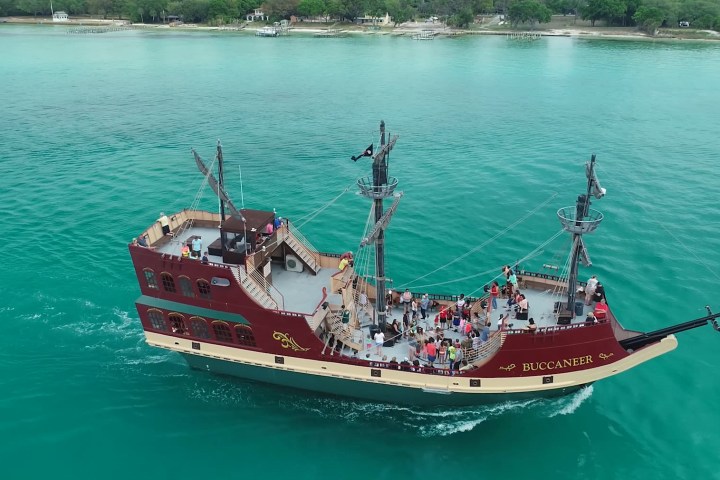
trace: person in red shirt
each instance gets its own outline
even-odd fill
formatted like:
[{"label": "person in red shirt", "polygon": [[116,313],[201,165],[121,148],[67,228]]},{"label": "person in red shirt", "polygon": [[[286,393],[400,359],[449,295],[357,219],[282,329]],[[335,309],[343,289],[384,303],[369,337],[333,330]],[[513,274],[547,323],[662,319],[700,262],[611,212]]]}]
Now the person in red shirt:
[{"label": "person in red shirt", "polygon": [[609,308],[604,297],[595,306],[594,314],[597,319],[601,321],[605,321],[607,314]]},{"label": "person in red shirt", "polygon": [[493,309],[497,309],[497,299],[500,293],[500,289],[499,285],[497,281],[493,281],[492,285],[490,289],[491,304],[491,308],[489,311],[490,313]]},{"label": "person in red shirt", "polygon": [[425,348],[427,353],[427,358],[430,366],[432,366],[436,358],[437,350],[435,344],[434,339],[430,338],[426,342]]}]

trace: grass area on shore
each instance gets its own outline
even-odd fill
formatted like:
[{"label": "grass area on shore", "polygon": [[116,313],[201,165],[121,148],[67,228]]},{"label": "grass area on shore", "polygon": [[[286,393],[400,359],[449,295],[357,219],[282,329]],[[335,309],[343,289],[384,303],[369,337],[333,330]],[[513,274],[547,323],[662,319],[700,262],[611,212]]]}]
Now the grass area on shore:
[{"label": "grass area on shore", "polygon": [[[648,35],[635,27],[620,27],[592,26],[590,22],[571,16],[554,15],[550,23],[531,26],[525,25],[513,27],[506,23],[499,24],[496,16],[482,17],[481,23],[476,23],[464,29],[448,27],[441,23],[407,22],[396,26],[392,25],[372,28],[350,23],[340,23],[300,22],[292,25],[290,32],[313,34],[333,29],[349,34],[363,34],[411,36],[423,30],[432,30],[438,36],[477,35],[502,35],[520,32],[528,32],[542,36],[566,36],[586,38],[602,38],[660,40],[665,39],[686,40],[720,40],[720,33],[708,30],[698,30],[687,28],[661,28],[655,36]],[[184,24],[173,26],[166,24],[131,24],[126,20],[77,17],[61,23],[53,22],[51,17],[15,17],[0,17],[0,23],[66,26],[114,26],[124,24],[133,28],[187,30],[228,30],[253,33],[267,24],[260,22],[245,22],[215,26],[200,24]]]}]

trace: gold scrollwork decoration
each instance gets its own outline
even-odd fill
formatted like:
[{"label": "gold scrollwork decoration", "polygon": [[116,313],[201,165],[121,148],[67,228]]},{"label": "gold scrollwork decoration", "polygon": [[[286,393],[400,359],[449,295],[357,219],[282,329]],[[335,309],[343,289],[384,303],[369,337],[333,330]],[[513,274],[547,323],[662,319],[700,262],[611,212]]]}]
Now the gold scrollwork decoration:
[{"label": "gold scrollwork decoration", "polygon": [[598,356],[599,358],[603,360],[607,360],[608,359],[614,355],[613,353],[608,354],[600,353]]},{"label": "gold scrollwork decoration", "polygon": [[308,351],[310,348],[304,348],[299,346],[294,339],[287,334],[275,331],[273,334],[273,339],[280,341],[283,348],[288,348],[294,351]]},{"label": "gold scrollwork decoration", "polygon": [[503,366],[499,367],[499,369],[504,370],[509,372],[509,371],[513,370],[516,366],[514,363],[507,366]]}]

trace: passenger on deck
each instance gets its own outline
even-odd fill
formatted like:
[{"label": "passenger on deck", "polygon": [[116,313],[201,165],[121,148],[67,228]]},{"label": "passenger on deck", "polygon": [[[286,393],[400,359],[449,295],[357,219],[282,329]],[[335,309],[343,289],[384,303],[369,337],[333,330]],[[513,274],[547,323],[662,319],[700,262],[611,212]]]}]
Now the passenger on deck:
[{"label": "passenger on deck", "polygon": [[466,301],[465,303],[465,298],[464,294],[460,294],[460,295],[456,303],[456,310],[462,312],[464,308]]},{"label": "passenger on deck", "polygon": [[462,311],[458,309],[453,315],[452,319],[452,323],[454,328],[454,332],[458,332],[458,329],[460,325],[461,315],[462,315]]},{"label": "passenger on deck", "polygon": [[410,310],[411,303],[412,299],[412,295],[409,289],[405,289],[401,297],[401,301],[403,305],[404,312],[409,312]]},{"label": "passenger on deck", "polygon": [[508,300],[505,307],[506,311],[512,310],[514,306],[518,304],[518,303],[521,299],[521,294],[518,290],[514,295],[509,295]]},{"label": "passenger on deck", "polygon": [[594,296],[598,282],[596,275],[593,275],[587,282],[585,289],[585,305],[591,305],[591,303],[594,299]]},{"label": "passenger on deck", "polygon": [[408,358],[407,357],[401,362],[400,363],[400,369],[403,371],[410,371],[410,366],[411,364]]},{"label": "passenger on deck", "polygon": [[491,322],[488,320],[481,331],[481,333],[480,338],[483,343],[488,341],[490,333]]},{"label": "passenger on deck", "polygon": [[488,312],[490,312],[494,309],[498,309],[497,302],[497,298],[500,294],[500,289],[499,285],[497,281],[493,281],[490,289],[491,307],[488,308]]},{"label": "passenger on deck", "polygon": [[148,248],[149,248],[149,245],[147,239],[147,235],[141,235],[141,236],[137,238],[137,244],[143,247]]},{"label": "passenger on deck", "polygon": [[384,333],[381,331],[377,331],[374,336],[374,340],[376,348],[376,354],[378,355],[382,355],[382,349],[385,339]]},{"label": "passenger on deck", "polygon": [[196,237],[192,240],[191,244],[192,248],[192,256],[195,258],[200,258],[201,254],[202,246],[202,241],[201,237]]},{"label": "passenger on deck", "polygon": [[169,235],[170,233],[170,229],[168,217],[166,216],[164,212],[161,212],[158,221],[160,223],[162,230],[163,235]]},{"label": "passenger on deck", "polygon": [[460,343],[463,348],[468,349],[472,348],[473,344],[473,340],[470,333],[463,339],[464,340]]},{"label": "passenger on deck", "polygon": [[513,324],[508,324],[507,322],[509,319],[510,315],[511,314],[507,313],[503,316],[502,314],[498,321],[497,326],[498,326],[498,330],[502,330],[506,329],[514,327],[513,326]]},{"label": "passenger on deck", "polygon": [[340,271],[344,271],[345,269],[349,264],[349,260],[346,258],[342,258],[339,263],[338,268]]},{"label": "passenger on deck", "polygon": [[427,316],[427,312],[429,305],[429,297],[427,293],[422,296],[420,303],[420,307],[421,317],[424,321],[425,320]]},{"label": "passenger on deck", "polygon": [[597,319],[603,323],[606,319],[607,314],[609,308],[604,297],[595,306],[594,314]]},{"label": "passenger on deck", "polygon": [[396,337],[402,334],[402,331],[399,325],[397,320],[394,320],[390,326],[390,334],[394,337]]},{"label": "passenger on deck", "polygon": [[388,317],[391,317],[392,315],[393,301],[392,290],[388,290],[388,292],[385,297],[387,306],[387,313]]},{"label": "passenger on deck", "polygon": [[411,308],[410,306],[411,312],[411,317],[413,321],[417,320],[418,316],[418,307],[416,299],[413,297],[411,301]]},{"label": "passenger on deck", "polygon": [[265,234],[268,235],[272,235],[272,234],[274,230],[273,224],[274,223],[270,222],[266,225],[265,232]]},{"label": "passenger on deck", "polygon": [[465,356],[463,349],[458,341],[456,341],[455,348],[455,357],[454,362],[452,366],[452,371],[459,371]]},{"label": "passenger on deck", "polygon": [[469,321],[470,320],[466,321],[463,332],[463,334],[468,335],[472,332],[473,328],[473,324]]},{"label": "passenger on deck", "polygon": [[345,306],[346,305],[342,305],[341,308],[342,313],[341,314],[341,320],[344,325],[345,325],[349,324],[351,313]]},{"label": "passenger on deck", "polygon": [[588,325],[590,325],[598,323],[598,321],[595,315],[591,310],[587,315],[585,320],[585,324]]},{"label": "passenger on deck", "polygon": [[[437,357],[438,361],[441,365],[445,363],[447,359],[448,348],[446,342],[442,341],[439,346],[438,351]],[[439,340],[439,338],[436,342],[436,345]]]},{"label": "passenger on deck", "polygon": [[410,332],[408,340],[408,358],[414,360],[420,352],[419,351],[419,345],[414,334]]},{"label": "passenger on deck", "polygon": [[389,367],[392,369],[399,369],[399,365],[396,357],[393,356],[390,361],[389,363]]},{"label": "passenger on deck", "polygon": [[535,332],[537,328],[537,326],[535,323],[534,318],[530,318],[528,321],[528,325],[525,328],[525,330],[527,330],[531,332]]},{"label": "passenger on deck", "polygon": [[427,354],[427,358],[429,366],[433,367],[436,359],[437,349],[435,345],[434,339],[432,337],[426,341],[425,348]]},{"label": "passenger on deck", "polygon": [[202,257],[201,262],[203,264],[209,264],[208,252],[206,251],[205,251]]},{"label": "passenger on deck", "polygon": [[186,244],[185,244],[182,249],[181,252],[181,256],[184,258],[188,258],[190,255],[190,249],[188,245]]},{"label": "passenger on deck", "polygon": [[273,223],[274,229],[277,230],[281,227],[282,223],[282,217],[276,217]]},{"label": "passenger on deck", "polygon": [[596,286],[594,296],[594,300],[595,302],[599,302],[603,299],[607,300],[606,299],[605,295],[604,286],[600,283],[599,282]]},{"label": "passenger on deck", "polygon": [[447,349],[448,363],[448,367],[451,371],[452,370],[454,365],[458,348],[457,349],[456,345],[451,342],[450,342]]},{"label": "passenger on deck", "polygon": [[516,309],[516,313],[526,313],[528,309],[528,301],[525,296],[524,294],[520,294],[519,297],[520,298],[517,302]]}]

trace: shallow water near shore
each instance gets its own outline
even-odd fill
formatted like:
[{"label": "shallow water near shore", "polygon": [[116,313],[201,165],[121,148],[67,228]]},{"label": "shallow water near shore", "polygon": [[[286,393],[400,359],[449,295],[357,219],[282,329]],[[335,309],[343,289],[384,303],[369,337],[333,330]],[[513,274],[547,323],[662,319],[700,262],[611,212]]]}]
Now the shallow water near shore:
[{"label": "shallow water near shore", "polygon": [[[0,358],[0,434],[4,439],[4,478],[221,478],[268,477],[413,478],[432,472],[488,478],[720,478],[717,354],[720,335],[707,327],[680,334],[678,350],[565,398],[450,409],[384,405],[289,390],[191,371],[178,355],[146,346],[133,304],[139,293],[126,244],[164,212],[190,207],[200,183],[189,148],[211,159],[217,138],[223,141],[230,195],[240,204],[240,166],[246,207],[276,209],[280,215],[298,220],[321,207],[369,171],[369,164],[348,159],[375,141],[380,118],[400,137],[390,165],[405,194],[388,233],[388,270],[396,288],[406,285],[441,293],[471,293],[489,279],[468,277],[523,257],[561,229],[554,213],[584,191],[583,163],[596,152],[600,178],[609,194],[592,205],[606,215],[603,224],[586,241],[594,267],[582,270],[583,277],[596,273],[605,284],[613,311],[627,328],[649,331],[703,315],[706,303],[718,310],[720,247],[715,157],[718,153],[720,45],[544,38],[534,42],[514,42],[500,36],[419,41],[385,36],[337,38],[259,38],[214,32],[152,33],[137,31],[75,36],[59,28],[0,25],[0,130],[4,144],[0,156],[5,239],[11,239],[0,276],[3,293],[0,311],[6,328]],[[368,202],[349,192],[302,229],[320,250],[355,250],[367,218]],[[426,278],[418,278],[484,242],[547,200],[535,214],[478,252]],[[525,265],[564,264],[569,240],[562,236]],[[198,205],[211,211],[218,204],[207,190]],[[451,285],[431,286],[460,276],[468,279]]]}]

